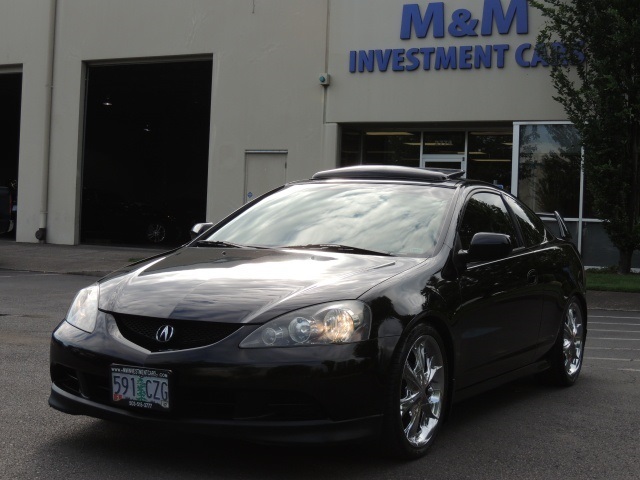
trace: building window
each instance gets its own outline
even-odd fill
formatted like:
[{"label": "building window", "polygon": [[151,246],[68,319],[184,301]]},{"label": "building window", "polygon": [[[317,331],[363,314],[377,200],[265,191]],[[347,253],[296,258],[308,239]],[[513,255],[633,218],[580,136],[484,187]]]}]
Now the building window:
[{"label": "building window", "polygon": [[445,155],[464,155],[466,142],[465,139],[465,131],[449,132],[425,132],[423,135],[423,155],[434,155],[438,156]]},{"label": "building window", "polygon": [[511,191],[513,131],[510,129],[503,131],[470,131],[468,137],[467,177],[487,182],[499,186],[507,191]]},{"label": "building window", "polygon": [[580,214],[581,182],[581,143],[577,130],[571,124],[533,124],[519,126],[518,173],[518,197],[536,212],[549,212],[557,210],[566,218],[578,218]]},{"label": "building window", "polygon": [[420,148],[421,136],[419,132],[410,132],[400,131],[396,132],[366,131],[363,137],[363,164],[377,164],[407,166],[415,167],[419,166]]}]

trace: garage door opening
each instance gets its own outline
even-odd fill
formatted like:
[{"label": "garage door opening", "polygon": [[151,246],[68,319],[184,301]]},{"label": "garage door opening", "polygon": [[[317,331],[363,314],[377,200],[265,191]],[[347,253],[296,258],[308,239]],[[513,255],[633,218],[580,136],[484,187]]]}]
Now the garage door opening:
[{"label": "garage door opening", "polygon": [[12,198],[12,212],[11,217],[14,223],[13,231],[3,234],[3,238],[15,238],[17,214],[17,197],[19,154],[20,148],[20,127],[21,107],[22,73],[0,73],[0,132],[2,132],[2,155],[0,155],[0,186],[8,187]]},{"label": "garage door opening", "polygon": [[173,246],[188,240],[190,226],[205,219],[207,181],[212,70],[212,60],[149,64],[93,66],[87,67],[87,84],[80,235],[81,243]]}]

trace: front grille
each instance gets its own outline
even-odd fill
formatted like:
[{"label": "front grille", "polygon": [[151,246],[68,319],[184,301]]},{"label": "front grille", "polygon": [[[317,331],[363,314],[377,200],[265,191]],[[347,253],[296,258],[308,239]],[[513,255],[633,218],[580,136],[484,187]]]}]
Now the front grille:
[{"label": "front grille", "polygon": [[[199,321],[162,319],[120,314],[113,314],[119,329],[124,338],[153,352],[194,348],[213,344],[227,337],[239,329],[242,325]],[[157,341],[156,337],[158,330],[169,324],[174,330],[173,338],[166,342]]]}]

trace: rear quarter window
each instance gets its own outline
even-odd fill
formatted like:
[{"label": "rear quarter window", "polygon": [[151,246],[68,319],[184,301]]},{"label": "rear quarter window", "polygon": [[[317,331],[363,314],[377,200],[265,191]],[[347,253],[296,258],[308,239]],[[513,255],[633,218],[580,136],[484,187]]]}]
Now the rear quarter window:
[{"label": "rear quarter window", "polygon": [[526,248],[543,243],[547,240],[547,233],[544,224],[541,219],[525,206],[514,199],[510,197],[505,196],[506,201],[516,218],[522,234]]}]

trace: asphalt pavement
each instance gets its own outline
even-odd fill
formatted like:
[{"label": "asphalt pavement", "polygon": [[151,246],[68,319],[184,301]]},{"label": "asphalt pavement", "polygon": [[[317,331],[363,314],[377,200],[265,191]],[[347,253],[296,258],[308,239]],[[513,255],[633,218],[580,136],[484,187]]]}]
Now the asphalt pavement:
[{"label": "asphalt pavement", "polygon": [[[0,239],[0,270],[25,271],[44,273],[55,273],[102,276],[136,261],[162,253],[165,249],[161,247],[151,248],[124,246],[75,245],[75,246],[16,242],[9,239]],[[634,293],[587,291],[587,301],[589,309],[607,310],[640,311],[640,292]]]},{"label": "asphalt pavement", "polygon": [[165,249],[155,248],[85,245],[72,246],[35,243],[24,243],[7,240],[0,240],[0,269],[16,271],[27,271],[43,273],[54,273],[102,276],[136,261],[162,253]]}]

